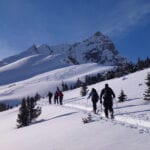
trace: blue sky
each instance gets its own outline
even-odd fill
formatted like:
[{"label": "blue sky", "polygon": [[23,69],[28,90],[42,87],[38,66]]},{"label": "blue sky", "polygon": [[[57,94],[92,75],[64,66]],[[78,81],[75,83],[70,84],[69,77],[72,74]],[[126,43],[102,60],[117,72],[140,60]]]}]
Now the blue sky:
[{"label": "blue sky", "polygon": [[57,44],[78,42],[87,38],[93,34],[97,31],[100,31],[104,34],[108,35],[115,44],[120,53],[129,59],[129,60],[136,61],[138,57],[145,58],[148,56],[150,57],[150,0],[0,0],[0,59],[16,54],[25,50],[34,44],[40,45],[41,44],[55,45]]}]

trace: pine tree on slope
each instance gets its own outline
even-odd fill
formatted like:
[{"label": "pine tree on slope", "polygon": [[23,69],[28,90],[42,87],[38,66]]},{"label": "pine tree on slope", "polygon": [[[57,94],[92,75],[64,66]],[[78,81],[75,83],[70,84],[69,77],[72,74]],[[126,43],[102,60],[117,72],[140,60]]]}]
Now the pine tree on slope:
[{"label": "pine tree on slope", "polygon": [[147,83],[146,81],[147,89],[144,94],[144,100],[146,100],[150,101],[150,74],[149,72],[146,79]]},{"label": "pine tree on slope", "polygon": [[18,124],[17,123],[17,128],[23,127],[24,126],[28,126],[29,124],[29,113],[26,100],[24,99],[23,98],[21,105],[20,109],[19,107],[19,112],[17,120]]},{"label": "pine tree on slope", "polygon": [[38,117],[41,113],[41,107],[36,106],[36,101],[34,97],[27,97],[27,100],[24,98],[22,101],[21,107],[20,107],[18,116],[17,121],[18,123],[17,127],[20,128],[20,127],[27,126],[31,123],[32,123],[32,121]]},{"label": "pine tree on slope", "polygon": [[32,97],[27,100],[27,104],[29,112],[29,121],[31,124],[32,120],[33,120],[37,118],[41,113],[41,108],[36,106],[36,102],[35,98]]}]

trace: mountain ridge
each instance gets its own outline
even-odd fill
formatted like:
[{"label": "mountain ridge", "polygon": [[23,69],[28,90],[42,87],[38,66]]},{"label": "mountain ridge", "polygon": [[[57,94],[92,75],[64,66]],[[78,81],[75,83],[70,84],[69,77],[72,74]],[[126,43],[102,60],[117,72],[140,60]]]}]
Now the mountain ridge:
[{"label": "mountain ridge", "polygon": [[99,63],[105,65],[116,65],[124,63],[127,61],[126,58],[122,57],[119,53],[114,44],[108,37],[104,35],[100,32],[96,32],[94,35],[86,39],[81,42],[79,42],[72,44],[63,44],[52,46],[46,45],[48,44],[43,44],[39,46],[33,45],[26,50],[16,55],[6,58],[2,60],[6,64],[8,64],[18,60],[19,59],[26,57],[30,55],[35,55],[39,54],[44,55],[49,55],[60,54],[65,55],[63,59],[65,63],[70,64],[81,64],[89,62],[94,62]]},{"label": "mountain ridge", "polygon": [[99,32],[96,32],[94,35],[84,40],[84,41],[72,44],[63,44],[54,46],[50,46],[45,44],[39,46],[33,45],[31,47],[24,51],[19,54],[12,56],[2,60],[0,64],[0,76],[2,80],[0,84],[3,85],[23,80],[28,79],[36,75],[40,74],[57,69],[74,65],[78,65],[90,63],[97,63],[98,65],[105,66],[115,66],[126,63],[126,58],[122,57],[116,49],[115,46],[110,39],[106,36]]}]

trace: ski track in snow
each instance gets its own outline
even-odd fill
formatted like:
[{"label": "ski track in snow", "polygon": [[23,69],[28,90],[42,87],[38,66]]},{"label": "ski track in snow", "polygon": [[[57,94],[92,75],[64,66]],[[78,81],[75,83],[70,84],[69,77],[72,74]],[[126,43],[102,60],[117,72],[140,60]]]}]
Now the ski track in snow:
[{"label": "ski track in snow", "polygon": [[[125,116],[121,116],[117,115],[119,116],[115,116],[115,119],[113,120],[121,122],[126,123],[137,126],[138,128],[138,126],[146,128],[149,128],[150,130],[150,122],[139,119],[132,118]],[[67,103],[63,105],[66,107],[68,107],[78,109],[83,111],[90,112],[92,111],[92,107],[82,106],[84,105],[73,104]],[[100,116],[105,117],[103,112],[102,114],[101,112]]]},{"label": "ski track in snow", "polygon": [[[99,115],[92,114],[94,115],[94,120],[97,119],[95,120],[100,120],[102,119],[107,121],[111,121],[115,124],[119,124],[124,126],[125,125],[127,127],[135,129],[138,129],[140,134],[145,133],[149,133],[150,135],[150,122],[148,121],[143,120],[139,118],[132,118],[129,116],[116,114],[116,116],[114,112],[115,118],[113,120],[105,118],[105,117],[104,113],[100,111],[100,109],[97,110],[101,112]],[[88,113],[92,112],[92,107],[88,104],[84,105],[78,101],[84,100],[83,99],[85,98],[75,98],[73,99],[66,99],[68,100],[64,102],[63,107],[75,109],[83,112],[83,116]],[[43,98],[42,103],[38,103],[42,106],[49,105],[48,100],[49,99],[44,99]],[[118,113],[117,110],[116,113]]]}]

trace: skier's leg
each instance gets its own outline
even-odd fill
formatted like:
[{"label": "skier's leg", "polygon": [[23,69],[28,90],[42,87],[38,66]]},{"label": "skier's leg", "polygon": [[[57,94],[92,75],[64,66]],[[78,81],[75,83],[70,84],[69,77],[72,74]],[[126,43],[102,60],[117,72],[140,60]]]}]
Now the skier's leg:
[{"label": "skier's leg", "polygon": [[112,104],[110,104],[109,109],[110,115],[112,120],[114,117]]},{"label": "skier's leg", "polygon": [[106,106],[104,110],[105,114],[105,117],[108,118],[108,108]]},{"label": "skier's leg", "polygon": [[96,104],[97,103],[93,102],[93,111],[96,115],[96,108],[97,110]]},{"label": "skier's leg", "polygon": [[58,99],[57,97],[56,101],[58,105],[59,104]]},{"label": "skier's leg", "polygon": [[108,118],[108,107],[106,102],[104,100],[104,104],[102,105],[104,105],[104,109],[105,117]]},{"label": "skier's leg", "polygon": [[49,104],[51,104],[51,99],[49,97]]},{"label": "skier's leg", "polygon": [[62,104],[62,97],[59,97],[59,102],[61,106]]},{"label": "skier's leg", "polygon": [[111,107],[111,117],[113,120],[114,116],[113,107],[112,109]]},{"label": "skier's leg", "polygon": [[60,97],[60,105],[62,105],[62,97]]}]

